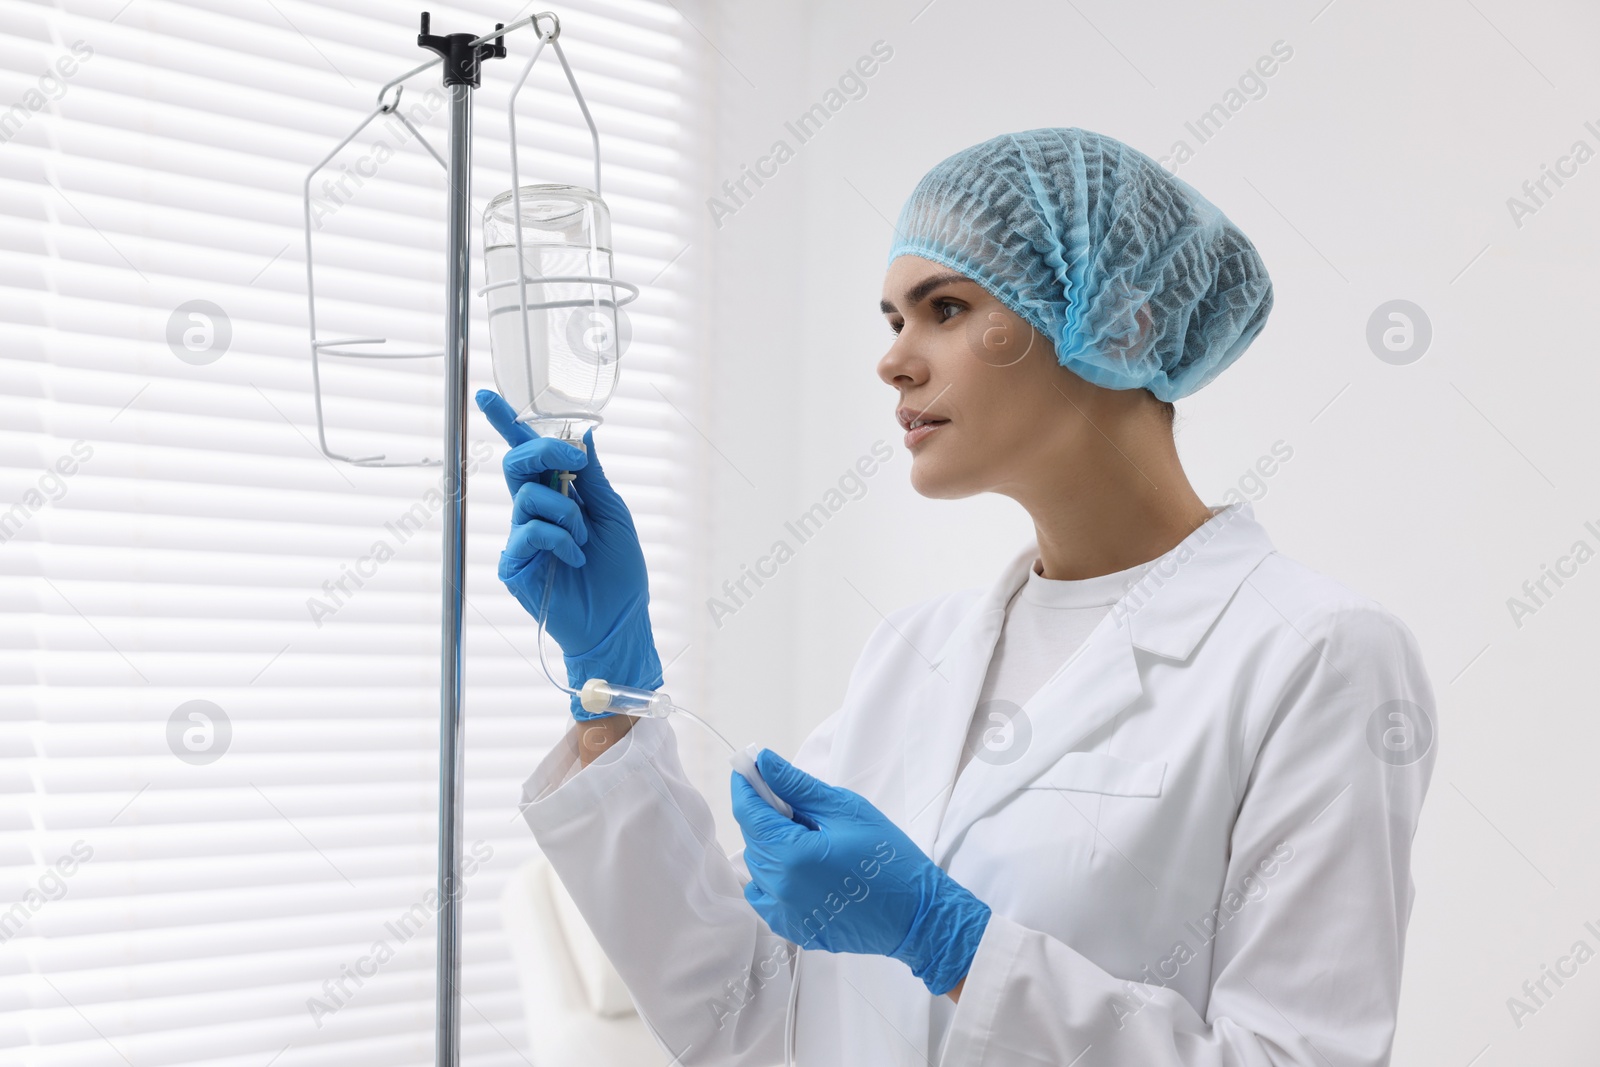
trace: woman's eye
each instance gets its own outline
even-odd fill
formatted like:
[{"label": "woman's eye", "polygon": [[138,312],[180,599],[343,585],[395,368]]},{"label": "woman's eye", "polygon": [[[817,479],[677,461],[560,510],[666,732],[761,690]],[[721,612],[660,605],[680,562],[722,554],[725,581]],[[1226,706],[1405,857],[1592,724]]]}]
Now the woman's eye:
[{"label": "woman's eye", "polygon": [[891,321],[888,324],[893,334],[899,335],[904,323]]},{"label": "woman's eye", "polygon": [[958,312],[965,309],[960,304],[953,301],[936,301],[934,304],[935,309],[941,321],[948,321],[952,316],[949,312]]}]

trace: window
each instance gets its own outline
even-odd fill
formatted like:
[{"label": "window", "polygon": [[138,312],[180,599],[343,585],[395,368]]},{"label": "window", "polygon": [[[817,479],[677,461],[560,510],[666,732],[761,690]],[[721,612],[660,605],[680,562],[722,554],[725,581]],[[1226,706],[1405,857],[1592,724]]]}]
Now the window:
[{"label": "window", "polygon": [[[58,8],[10,3],[0,15],[0,730],[0,882],[0,1048],[28,1047],[27,1062],[66,1064],[407,1064],[431,1062],[439,586],[439,469],[374,470],[332,463],[317,451],[306,337],[301,185],[307,169],[374,107],[378,85],[428,57],[414,46],[419,6],[378,1],[65,0]],[[633,510],[651,565],[655,632],[674,692],[694,695],[699,448],[693,324],[683,313],[698,283],[700,98],[690,82],[702,39],[671,2],[583,0],[562,5],[563,42],[601,130],[619,276],[641,285],[621,380],[596,449]],[[534,848],[516,808],[520,783],[567,723],[566,702],[539,672],[532,623],[494,574],[509,519],[497,437],[473,410],[467,635],[463,1052],[470,1064],[524,1064],[520,997],[496,910],[500,883]],[[319,330],[438,345],[443,332],[443,174],[436,163],[377,123],[340,156],[370,180],[316,192]],[[332,366],[323,382],[330,447],[402,457],[440,454],[442,359]],[[553,56],[545,56],[519,101],[523,181],[589,181],[588,139]],[[520,30],[476,94],[474,212],[510,184],[503,102],[534,38]],[[409,82],[402,105],[443,152],[447,112],[435,70]],[[523,14],[473,0],[432,10],[434,32],[480,31]],[[473,303],[473,386],[491,384],[481,297]]]}]

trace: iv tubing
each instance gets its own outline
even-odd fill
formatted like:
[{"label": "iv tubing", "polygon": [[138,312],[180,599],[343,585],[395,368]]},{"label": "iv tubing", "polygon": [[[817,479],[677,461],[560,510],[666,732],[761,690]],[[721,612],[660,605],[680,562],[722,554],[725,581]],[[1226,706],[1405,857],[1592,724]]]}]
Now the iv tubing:
[{"label": "iv tubing", "polygon": [[[538,629],[537,644],[541,668],[552,685],[569,695],[581,695],[579,691],[559,681],[549,667],[546,656],[544,636],[555,572],[556,562],[552,552],[543,591],[541,609],[538,616]],[[720,742],[727,750],[730,755],[737,752],[734,746],[708,722],[687,709],[668,703],[664,713],[681,715],[697,723]],[[572,477],[569,472],[552,472],[552,480],[560,478],[562,495],[568,495]],[[628,711],[619,711],[612,714],[628,714]],[[659,717],[649,715],[638,717]]]}]

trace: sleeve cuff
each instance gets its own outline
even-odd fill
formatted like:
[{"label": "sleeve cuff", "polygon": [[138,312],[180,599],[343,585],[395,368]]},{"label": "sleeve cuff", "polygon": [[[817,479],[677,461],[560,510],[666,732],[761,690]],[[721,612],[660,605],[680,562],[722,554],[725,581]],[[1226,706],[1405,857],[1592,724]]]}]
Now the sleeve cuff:
[{"label": "sleeve cuff", "polygon": [[1027,929],[992,910],[951,1018],[943,1055],[939,1061],[940,1067],[955,1067],[985,1062],[989,1039],[994,1034],[999,1010],[1005,990],[1011,981],[1017,955]]},{"label": "sleeve cuff", "polygon": [[530,827],[536,831],[542,826],[564,822],[591,809],[609,793],[635,774],[658,754],[671,727],[664,719],[643,718],[639,720],[625,735],[586,767],[580,766],[577,755],[577,731],[587,726],[584,722],[575,722],[538,765],[522,786],[522,813]]}]

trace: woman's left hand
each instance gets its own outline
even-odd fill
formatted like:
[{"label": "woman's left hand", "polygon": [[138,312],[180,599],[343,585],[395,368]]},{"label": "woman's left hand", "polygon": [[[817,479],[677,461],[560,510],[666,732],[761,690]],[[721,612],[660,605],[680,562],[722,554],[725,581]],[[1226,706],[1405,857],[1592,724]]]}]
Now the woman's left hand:
[{"label": "woman's left hand", "polygon": [[[481,390],[475,395],[479,408],[511,447],[502,462],[513,505],[513,527],[499,563],[499,577],[530,614],[539,619],[544,611],[545,584],[558,558],[562,563],[551,580],[546,630],[562,648],[570,686],[575,689],[591,678],[655,690],[663,684],[648,611],[648,575],[640,541],[629,510],[609,482],[595,450],[592,430],[584,434],[584,448],[539,434],[519,421],[512,406],[492,390]],[[544,483],[553,469],[577,472],[568,497]],[[571,698],[572,713],[580,720],[611,717],[584,711],[576,693]]]},{"label": "woman's left hand", "polygon": [[991,910],[934,863],[900,829],[859,793],[827,784],[798,769],[770,750],[762,749],[756,767],[773,791],[795,809],[793,822],[771,807],[737,771],[731,775],[733,810],[746,842],[744,858],[753,880],[745,887],[745,897],[774,932],[804,948],[891,956],[907,964],[935,996],[947,993],[967,975]]}]

